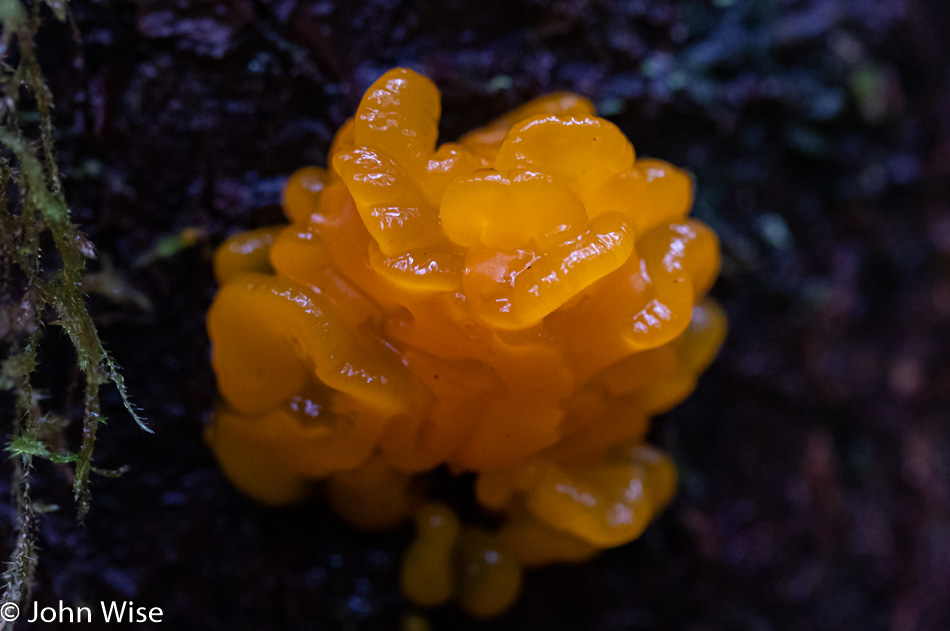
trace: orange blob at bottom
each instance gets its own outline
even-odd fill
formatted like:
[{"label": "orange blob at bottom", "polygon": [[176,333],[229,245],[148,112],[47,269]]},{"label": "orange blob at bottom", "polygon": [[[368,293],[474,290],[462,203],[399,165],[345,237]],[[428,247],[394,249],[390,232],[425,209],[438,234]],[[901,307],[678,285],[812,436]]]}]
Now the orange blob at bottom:
[{"label": "orange blob at bottom", "polygon": [[[362,529],[377,530],[415,519],[418,536],[405,555],[401,580],[408,599],[428,607],[454,600],[476,617],[496,616],[516,601],[524,567],[579,561],[637,538],[673,495],[676,475],[670,458],[643,443],[650,417],[687,397],[723,342],[727,322],[721,308],[705,297],[719,270],[719,243],[710,228],[688,216],[693,196],[691,177],[667,162],[639,158],[616,125],[596,117],[590,101],[570,93],[541,97],[454,143],[435,146],[440,108],[438,92],[428,78],[397,68],[376,81],[333,141],[328,170],[307,166],[290,177],[283,199],[288,224],[241,233],[228,239],[215,254],[215,273],[221,287],[207,318],[221,400],[206,436],[224,471],[243,492],[266,504],[288,504],[322,492],[339,516]],[[461,523],[451,507],[426,500],[426,474],[436,467],[475,475],[475,497],[492,529]]]}]

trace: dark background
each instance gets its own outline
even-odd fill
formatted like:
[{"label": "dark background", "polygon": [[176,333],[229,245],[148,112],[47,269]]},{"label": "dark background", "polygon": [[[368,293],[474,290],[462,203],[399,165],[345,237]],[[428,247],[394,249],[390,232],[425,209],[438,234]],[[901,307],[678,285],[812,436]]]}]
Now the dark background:
[{"label": "dark background", "polygon": [[[597,629],[942,631],[950,627],[950,238],[950,7],[940,0],[421,1],[173,0],[75,2],[70,4],[76,27],[49,19],[36,40],[56,108],[57,153],[74,219],[100,249],[93,269],[119,296],[90,295],[90,305],[107,346],[125,370],[128,386],[157,434],[146,435],[124,414],[115,392],[103,392],[110,422],[100,433],[96,465],[132,468],[123,478],[94,478],[92,511],[82,527],[74,521],[67,467],[39,464],[35,499],[61,507],[41,518],[37,602],[91,605],[119,598],[165,609],[164,629]],[[236,493],[221,475],[199,436],[215,394],[203,317],[215,290],[209,264],[214,245],[236,230],[280,221],[279,192],[286,175],[303,164],[324,165],[329,140],[374,78],[399,63],[428,74],[443,90],[443,138],[449,140],[536,95],[566,88],[586,95],[633,140],[639,155],[655,155],[691,169],[698,183],[695,215],[712,225],[722,239],[725,266],[713,293],[729,312],[732,329],[722,353],[689,401],[656,421],[652,439],[674,455],[683,478],[676,502],[641,539],[581,566],[529,572],[522,599],[508,615],[488,625],[469,620],[452,607],[421,613],[401,599],[397,563],[411,531],[366,536],[337,522],[320,503],[283,511],[260,508]],[[72,379],[70,347],[52,327],[40,377],[52,393]],[[194,244],[157,258],[155,247],[187,229],[199,236]],[[135,303],[134,290],[152,302],[150,311]],[[7,506],[2,534],[9,535],[13,515]]]}]

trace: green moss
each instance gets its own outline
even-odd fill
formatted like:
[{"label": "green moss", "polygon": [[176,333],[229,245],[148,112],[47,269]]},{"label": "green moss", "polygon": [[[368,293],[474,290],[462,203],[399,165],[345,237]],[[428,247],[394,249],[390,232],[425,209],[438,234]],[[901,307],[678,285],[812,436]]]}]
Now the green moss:
[{"label": "green moss", "polygon": [[[0,0],[0,55],[18,51],[17,66],[0,65],[0,149],[0,282],[0,347],[4,353],[0,366],[0,388],[14,392],[14,423],[5,448],[14,463],[13,485],[18,517],[16,539],[5,576],[4,601],[26,605],[36,564],[34,533],[38,511],[30,497],[31,475],[35,458],[75,466],[73,492],[80,521],[90,509],[89,476],[94,470],[92,462],[98,424],[102,423],[99,396],[100,387],[111,382],[116,386],[129,413],[144,430],[148,431],[129,398],[121,372],[103,346],[83,300],[82,283],[86,260],[95,256],[91,242],[72,223],[54,157],[50,94],[35,55],[33,38],[48,8],[57,20],[67,19],[66,3],[53,2],[23,4],[21,0]],[[73,452],[59,446],[68,444],[62,434],[70,421],[43,408],[31,380],[37,367],[38,351],[48,324],[61,327],[76,350],[77,367],[83,378],[82,442]],[[40,236],[48,231],[61,259],[57,263],[41,257]],[[33,115],[38,124],[38,138],[28,138],[19,125]]]}]

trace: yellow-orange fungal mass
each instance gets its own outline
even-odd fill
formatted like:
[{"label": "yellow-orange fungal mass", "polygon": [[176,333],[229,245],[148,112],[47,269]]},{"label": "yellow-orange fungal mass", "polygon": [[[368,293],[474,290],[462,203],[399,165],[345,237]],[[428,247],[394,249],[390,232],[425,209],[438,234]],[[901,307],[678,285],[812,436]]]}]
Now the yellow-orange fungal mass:
[{"label": "yellow-orange fungal mass", "polygon": [[[719,271],[719,241],[706,225],[688,217],[693,195],[691,177],[663,160],[637,158],[630,142],[583,97],[565,93],[541,97],[454,142],[436,146],[441,99],[432,81],[409,70],[395,68],[372,85],[332,143],[328,169],[307,166],[291,176],[282,199],[289,224],[240,233],[220,246],[213,262],[221,288],[207,316],[221,401],[206,436],[224,471],[240,489],[263,503],[283,504],[304,500],[321,488],[340,517],[364,529],[387,528],[414,517],[418,536],[404,558],[402,581],[407,598],[427,607],[453,599],[477,617],[497,615],[517,598],[524,566],[580,561],[637,537],[672,497],[676,475],[669,457],[643,443],[651,415],[668,409],[687,396],[725,338],[726,319],[720,308],[705,296]],[[476,498],[494,529],[463,525],[449,506],[425,501],[425,474],[440,465],[455,473],[474,473]]]}]

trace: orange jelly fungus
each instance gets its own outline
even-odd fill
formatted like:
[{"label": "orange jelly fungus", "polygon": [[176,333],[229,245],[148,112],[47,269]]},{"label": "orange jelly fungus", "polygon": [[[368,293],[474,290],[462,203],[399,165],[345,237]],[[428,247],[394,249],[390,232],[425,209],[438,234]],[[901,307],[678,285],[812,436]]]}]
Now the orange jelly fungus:
[{"label": "orange jelly fungus", "polygon": [[[582,560],[637,538],[674,493],[676,474],[669,456],[643,443],[650,416],[670,408],[688,395],[724,339],[726,324],[722,309],[705,297],[721,265],[717,237],[706,225],[688,217],[693,195],[690,176],[664,161],[637,158],[630,142],[583,97],[562,93],[541,97],[454,142],[436,145],[441,99],[432,81],[407,69],[393,69],[375,82],[333,140],[328,169],[307,166],[291,176],[283,196],[288,225],[239,233],[220,246],[213,261],[220,289],[207,318],[221,400],[206,438],[233,484],[255,499],[272,505],[301,501],[321,490],[340,517],[364,529],[381,529],[414,520],[418,536],[403,561],[402,584],[409,599],[424,606],[455,600],[475,616],[492,617],[508,607],[520,591],[523,567]],[[426,500],[425,473],[443,465],[453,474],[474,473],[476,498],[494,528],[464,525],[449,506]]]}]

